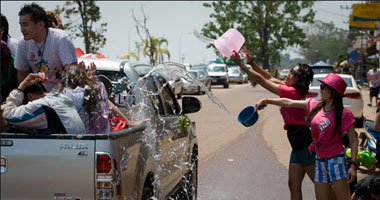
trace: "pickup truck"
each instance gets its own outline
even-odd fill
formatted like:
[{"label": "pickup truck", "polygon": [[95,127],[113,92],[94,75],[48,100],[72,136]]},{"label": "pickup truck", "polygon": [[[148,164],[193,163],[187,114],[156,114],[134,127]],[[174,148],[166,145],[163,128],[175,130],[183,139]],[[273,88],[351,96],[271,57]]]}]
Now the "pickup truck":
[{"label": "pickup truck", "polygon": [[99,200],[134,199],[142,200],[151,199],[196,199],[197,194],[198,146],[195,123],[186,114],[199,111],[201,107],[199,100],[193,97],[182,97],[182,107],[175,97],[165,79],[156,73],[139,80],[138,74],[128,62],[119,60],[97,59],[82,59],[87,65],[91,62],[95,62],[97,69],[97,75],[101,75],[109,79],[112,88],[108,87],[106,91],[113,92],[113,99],[120,109],[132,120],[146,120],[143,124],[108,134],[54,134],[48,135],[13,133],[1,133],[1,200],[26,199],[49,199],[72,200],[95,199]]}]

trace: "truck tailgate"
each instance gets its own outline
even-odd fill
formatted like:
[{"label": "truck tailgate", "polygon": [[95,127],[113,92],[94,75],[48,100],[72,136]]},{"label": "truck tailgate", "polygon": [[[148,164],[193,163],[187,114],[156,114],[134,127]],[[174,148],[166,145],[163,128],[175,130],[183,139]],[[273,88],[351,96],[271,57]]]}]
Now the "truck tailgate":
[{"label": "truck tailgate", "polygon": [[95,199],[94,193],[95,183],[94,177],[95,171],[94,144],[95,140],[81,140],[56,138],[42,139],[16,138],[5,138],[1,137],[1,199],[74,199]]}]

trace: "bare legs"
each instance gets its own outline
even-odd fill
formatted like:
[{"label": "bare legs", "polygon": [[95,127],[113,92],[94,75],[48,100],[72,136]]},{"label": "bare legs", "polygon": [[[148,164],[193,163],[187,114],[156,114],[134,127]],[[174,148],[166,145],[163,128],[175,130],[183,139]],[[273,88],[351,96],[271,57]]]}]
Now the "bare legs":
[{"label": "bare legs", "polygon": [[314,170],[314,168],[315,164],[313,164],[306,166],[305,167],[300,164],[292,163],[291,162],[289,166],[288,177],[288,184],[290,192],[291,198],[291,200],[302,200],[302,189],[301,191],[302,186],[302,182],[306,173],[313,182]]},{"label": "bare legs", "polygon": [[349,200],[350,198],[350,193],[349,184],[347,183],[347,179],[343,178],[345,179],[342,179],[332,182],[332,188],[329,184],[325,183],[318,182],[314,184],[315,186],[316,199],[319,200],[331,199],[331,189],[335,195],[335,198],[338,200]]}]

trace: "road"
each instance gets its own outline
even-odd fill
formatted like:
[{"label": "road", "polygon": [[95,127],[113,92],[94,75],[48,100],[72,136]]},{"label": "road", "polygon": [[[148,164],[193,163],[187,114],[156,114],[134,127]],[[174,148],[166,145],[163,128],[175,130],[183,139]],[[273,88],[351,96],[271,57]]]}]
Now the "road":
[{"label": "road", "polygon": [[[253,105],[260,99],[266,97],[273,97],[275,96],[259,86],[253,87],[249,84],[242,85],[230,85],[231,88],[227,89],[217,86],[213,86],[212,91],[219,100],[227,107],[231,114],[229,114],[221,109],[209,100],[206,95],[197,96],[202,103],[202,108],[200,112],[190,115],[192,119],[197,122],[197,131],[199,143],[200,166],[199,169],[199,200],[244,199],[287,199],[289,195],[287,183],[287,163],[289,159],[290,146],[287,141],[285,132],[282,128],[283,122],[279,112],[278,107],[270,106],[258,114],[260,115],[258,122],[254,126],[247,128],[237,122],[237,115],[243,108],[249,105]],[[303,185],[304,199],[314,199],[314,191],[312,183],[306,176],[306,180]],[[279,145],[270,146],[273,142],[267,143],[268,139],[278,140]],[[273,148],[284,148],[286,150],[276,155],[279,149]]]}]

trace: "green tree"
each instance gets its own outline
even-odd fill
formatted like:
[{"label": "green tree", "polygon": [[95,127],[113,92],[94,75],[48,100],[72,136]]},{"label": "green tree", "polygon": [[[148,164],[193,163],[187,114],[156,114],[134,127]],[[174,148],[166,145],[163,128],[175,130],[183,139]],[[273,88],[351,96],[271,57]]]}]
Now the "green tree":
[{"label": "green tree", "polygon": [[306,29],[307,36],[306,40],[309,44],[309,46],[305,48],[301,48],[299,53],[306,59],[311,63],[321,60],[325,61],[329,60],[330,63],[334,63],[340,61],[346,57],[348,45],[349,44],[348,37],[348,31],[338,28],[336,28],[332,22],[328,23],[320,21],[315,21],[314,23],[309,25]]},{"label": "green tree", "polygon": [[147,39],[143,39],[142,42],[142,51],[144,56],[147,56],[152,55],[153,57],[154,62],[153,65],[155,65],[157,63],[163,63],[164,59],[163,58],[163,54],[165,54],[168,56],[168,60],[170,60],[170,54],[167,48],[161,48],[161,45],[164,43],[168,44],[167,39],[166,39],[162,37],[160,38],[155,38],[154,36],[150,36],[149,42]]},{"label": "green tree", "polygon": [[[94,25],[101,19],[100,10],[95,1],[93,0],[76,0],[74,1],[66,1],[62,7],[58,6],[56,7],[55,11],[57,14],[64,13],[64,17],[69,21],[63,26],[72,33],[72,38],[82,38],[85,45],[85,49],[86,53],[97,53],[106,43],[106,38],[104,37],[104,33],[106,30],[107,23],[101,23],[99,28]],[[79,14],[80,20],[77,19]]]},{"label": "green tree", "polygon": [[206,23],[202,29],[202,34],[211,38],[217,38],[230,28],[234,28],[243,34],[246,40],[245,45],[252,54],[254,60],[263,65],[264,69],[269,69],[270,64],[276,64],[280,62],[280,52],[285,49],[291,46],[299,46],[306,47],[307,43],[304,40],[306,36],[302,29],[296,23],[306,23],[313,22],[315,13],[312,9],[313,3],[312,1],[232,1],[218,1],[202,4],[206,7],[211,7],[215,10],[209,17],[215,20]]}]

